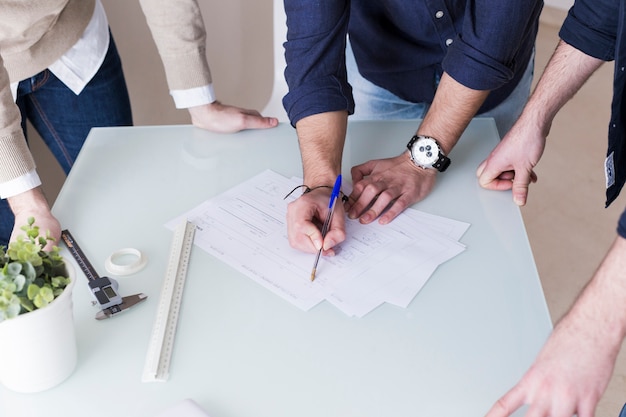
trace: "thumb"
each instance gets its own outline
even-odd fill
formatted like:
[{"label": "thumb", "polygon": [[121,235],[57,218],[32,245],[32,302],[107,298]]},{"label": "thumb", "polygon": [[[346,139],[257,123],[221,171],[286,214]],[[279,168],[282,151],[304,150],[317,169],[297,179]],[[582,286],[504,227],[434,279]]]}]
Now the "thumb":
[{"label": "thumb", "polygon": [[523,171],[519,171],[515,176],[513,180],[512,191],[513,199],[515,203],[519,206],[524,206],[527,201],[528,190],[531,179],[531,172]]},{"label": "thumb", "polygon": [[245,119],[244,125],[245,123],[244,129],[264,129],[276,127],[278,124],[278,119],[273,117],[264,117],[259,114],[254,115],[248,115]]},{"label": "thumb", "polygon": [[488,164],[488,160],[486,160],[481,163],[477,169],[476,175],[478,176],[479,185],[483,188],[493,190],[507,190],[511,188],[511,181],[504,176],[503,174],[507,172],[499,168],[494,168]]},{"label": "thumb", "polygon": [[476,175],[479,179],[481,177],[485,168],[487,161],[488,160],[483,160],[479,165],[476,171]]}]

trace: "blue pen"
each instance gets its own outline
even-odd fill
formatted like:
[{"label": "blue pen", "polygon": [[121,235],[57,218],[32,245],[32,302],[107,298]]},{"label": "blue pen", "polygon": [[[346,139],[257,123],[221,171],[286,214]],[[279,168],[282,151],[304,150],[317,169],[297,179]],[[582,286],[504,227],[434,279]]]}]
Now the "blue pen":
[{"label": "blue pen", "polygon": [[[328,214],[323,224],[321,232],[323,240],[324,239],[328,231],[335,207],[335,204],[340,192],[341,185],[342,179],[340,174],[337,178],[334,185],[331,195],[328,208],[329,208]],[[319,259],[323,249],[323,244],[318,252],[315,261],[310,278],[312,282],[315,278],[316,270],[318,263]]]}]

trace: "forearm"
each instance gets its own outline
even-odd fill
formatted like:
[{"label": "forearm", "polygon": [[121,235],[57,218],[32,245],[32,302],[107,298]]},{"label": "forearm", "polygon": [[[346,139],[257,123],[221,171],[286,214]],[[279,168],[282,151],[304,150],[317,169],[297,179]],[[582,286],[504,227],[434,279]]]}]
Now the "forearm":
[{"label": "forearm", "polygon": [[561,108],[568,102],[587,80],[599,67],[603,61],[585,54],[561,40],[544,71],[520,118],[524,122],[540,129],[544,138],[548,135],[553,119]]},{"label": "forearm", "polygon": [[584,323],[597,343],[610,350],[610,354],[617,355],[626,332],[626,293],[626,239],[618,236],[591,280],[585,288],[572,308],[562,322],[567,323]]},{"label": "forearm", "polygon": [[16,217],[26,214],[34,216],[38,213],[49,213],[50,209],[49,204],[43,193],[41,187],[37,187],[32,189],[8,198],[7,200],[11,209]]},{"label": "forearm", "polygon": [[418,134],[434,137],[438,140],[446,154],[454,147],[461,135],[488,95],[490,91],[473,90],[466,87],[456,81],[445,72],[441,79],[431,106],[418,130]]},{"label": "forearm", "polygon": [[332,185],[340,172],[347,125],[347,112],[343,111],[316,114],[299,120],[296,125],[302,160],[304,175],[304,183],[311,187],[322,185]]}]

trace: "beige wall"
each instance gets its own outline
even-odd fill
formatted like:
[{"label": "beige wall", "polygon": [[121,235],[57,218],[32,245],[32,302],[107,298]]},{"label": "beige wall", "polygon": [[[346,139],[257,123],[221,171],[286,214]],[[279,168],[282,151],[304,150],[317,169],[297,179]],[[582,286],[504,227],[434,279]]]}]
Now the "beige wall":
[{"label": "beige wall", "polygon": [[[271,93],[273,73],[272,36],[272,0],[199,0],[208,34],[207,53],[212,72],[217,98],[223,102],[249,108],[263,109]],[[121,56],[130,95],[135,125],[189,124],[188,112],[184,110],[176,110],[168,91],[161,62],[140,7],[138,0],[102,0],[108,16],[111,29]],[[44,185],[44,189],[51,202],[55,199],[64,179],[62,171],[40,139],[30,133],[31,144]]]}]

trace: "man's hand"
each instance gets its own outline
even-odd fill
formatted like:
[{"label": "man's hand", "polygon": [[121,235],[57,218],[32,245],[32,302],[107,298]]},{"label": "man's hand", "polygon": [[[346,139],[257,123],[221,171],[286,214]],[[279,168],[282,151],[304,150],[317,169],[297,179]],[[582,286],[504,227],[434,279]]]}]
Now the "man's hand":
[{"label": "man's hand", "polygon": [[245,109],[223,104],[218,101],[212,102],[214,103],[189,108],[192,124],[197,127],[220,133],[233,133],[247,129],[262,129],[276,127],[278,124],[278,119],[271,117],[263,117],[258,111]]},{"label": "man's hand", "polygon": [[362,224],[367,224],[379,218],[379,224],[388,224],[410,205],[426,197],[431,191],[434,186],[437,172],[433,170],[416,167],[411,161],[407,151],[398,157],[370,161],[352,168],[351,172],[354,185],[350,200],[350,206],[348,210],[348,216],[353,219],[358,218]]},{"label": "man's hand", "polygon": [[626,313],[623,308],[626,298],[626,239],[618,236],[602,263],[569,312],[557,325],[533,364],[521,381],[500,399],[488,413],[486,417],[507,417],[523,405],[529,406],[525,417],[593,417],[597,405],[609,382],[626,330]]},{"label": "man's hand", "polygon": [[546,141],[547,131],[538,129],[536,125],[529,124],[520,119],[491,153],[487,159],[480,164],[477,170],[478,181],[483,188],[495,190],[507,190],[512,189],[513,199],[517,205],[522,206],[526,204],[528,193],[529,183],[537,181],[537,177],[533,170],[543,153]]},{"label": "man's hand", "polygon": [[343,205],[340,198],[335,202],[336,206],[330,226],[324,239],[322,238],[321,225],[327,216],[331,190],[317,189],[303,195],[289,204],[287,212],[288,234],[290,245],[296,249],[306,252],[317,253],[323,246],[323,255],[334,255],[333,247],[345,240],[345,221]]},{"label": "man's hand", "polygon": [[602,323],[594,323],[582,317],[566,317],[556,328],[531,367],[519,383],[497,401],[485,417],[508,417],[524,404],[528,405],[526,416],[539,417],[593,417],[597,404],[607,385],[612,374],[619,346],[616,348],[596,330]]},{"label": "man's hand", "polygon": [[28,223],[28,218],[33,217],[35,220],[35,226],[38,226],[40,230],[40,236],[47,236],[48,233],[55,241],[48,241],[48,244],[42,249],[47,250],[51,250],[53,245],[58,245],[61,234],[61,227],[59,222],[52,214],[48,203],[40,187],[22,193],[7,199],[15,217],[14,226],[10,241],[16,240],[17,236],[25,233],[20,228]]}]

